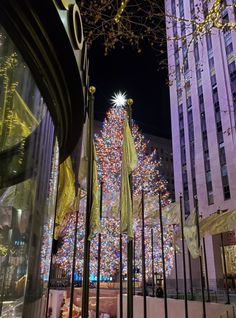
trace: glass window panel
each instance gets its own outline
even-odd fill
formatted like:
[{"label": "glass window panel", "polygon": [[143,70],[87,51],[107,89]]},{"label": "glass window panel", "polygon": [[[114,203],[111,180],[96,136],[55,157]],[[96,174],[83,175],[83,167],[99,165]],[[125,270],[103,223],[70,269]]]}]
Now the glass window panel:
[{"label": "glass window panel", "polygon": [[[53,228],[57,182],[58,160],[58,146],[55,141],[54,127],[46,105],[28,67],[4,29],[0,25],[0,157],[0,275],[1,279],[0,290],[0,316],[11,317],[32,317],[37,318],[45,317],[44,309],[47,292]],[[41,313],[37,308],[42,308]]]}]

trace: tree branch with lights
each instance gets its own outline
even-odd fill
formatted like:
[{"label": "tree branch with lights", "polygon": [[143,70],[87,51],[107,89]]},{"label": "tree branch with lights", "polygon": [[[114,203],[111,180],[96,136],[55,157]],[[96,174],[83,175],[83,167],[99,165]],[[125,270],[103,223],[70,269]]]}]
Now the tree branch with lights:
[{"label": "tree branch with lights", "polygon": [[[84,31],[86,40],[89,47],[98,39],[103,39],[105,54],[119,45],[123,47],[126,45],[135,47],[139,53],[147,42],[152,47],[160,51],[165,45],[166,40],[164,36],[165,32],[165,20],[167,21],[166,28],[173,28],[170,24],[174,21],[179,25],[184,22],[188,32],[184,37],[180,35],[174,39],[191,42],[199,39],[207,32],[211,32],[214,29],[226,30],[226,28],[232,30],[236,30],[236,25],[235,21],[223,21],[221,13],[226,9],[231,10],[235,9],[236,4],[232,2],[226,4],[223,0],[208,1],[203,1],[207,4],[211,2],[212,4],[207,13],[205,15],[202,3],[196,4],[194,8],[194,16],[190,19],[178,16],[179,14],[173,14],[164,9],[164,5],[158,1],[150,0],[102,0],[88,1],[80,0],[78,2],[83,20]],[[173,37],[167,37],[167,40],[173,40]]]}]

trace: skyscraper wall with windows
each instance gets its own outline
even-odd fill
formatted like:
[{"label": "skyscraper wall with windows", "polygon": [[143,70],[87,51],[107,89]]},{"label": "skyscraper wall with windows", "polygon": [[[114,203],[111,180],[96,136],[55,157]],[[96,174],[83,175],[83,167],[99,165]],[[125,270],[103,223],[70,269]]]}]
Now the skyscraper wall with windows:
[{"label": "skyscraper wall with windows", "polygon": [[[208,32],[203,32],[199,37],[192,37],[193,31],[198,26],[190,21],[203,21],[209,13],[215,1],[189,0],[165,0],[167,36],[168,62],[170,87],[173,157],[175,181],[175,192],[176,200],[182,192],[184,209],[186,217],[194,207],[194,199],[197,195],[200,214],[205,217],[217,211],[236,208],[236,60],[236,32],[226,28],[222,30],[215,28]],[[216,236],[206,238],[206,251],[210,286],[221,286],[223,279],[223,268],[221,258],[220,238]],[[220,11],[222,23],[230,21],[236,23],[236,10],[232,7],[226,6]],[[231,240],[227,240],[229,233],[224,235],[224,243],[226,250],[230,244],[235,247],[235,233],[230,233]],[[235,1],[221,1],[229,5]],[[227,264],[228,268],[233,260],[229,259]]]}]

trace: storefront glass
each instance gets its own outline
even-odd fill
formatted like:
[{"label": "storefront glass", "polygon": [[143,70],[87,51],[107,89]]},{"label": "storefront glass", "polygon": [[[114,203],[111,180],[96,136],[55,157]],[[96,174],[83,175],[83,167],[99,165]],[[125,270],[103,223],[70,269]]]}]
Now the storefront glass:
[{"label": "storefront glass", "polygon": [[52,120],[46,105],[28,67],[4,29],[0,25],[0,317],[45,317],[45,312],[51,255],[52,239],[56,197],[58,162],[59,153]]}]

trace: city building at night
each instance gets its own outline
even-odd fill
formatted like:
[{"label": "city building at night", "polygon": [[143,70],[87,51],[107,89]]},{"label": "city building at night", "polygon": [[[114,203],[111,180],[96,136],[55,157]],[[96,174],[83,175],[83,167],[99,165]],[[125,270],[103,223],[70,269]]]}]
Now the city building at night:
[{"label": "city building at night", "polygon": [[[173,39],[167,43],[170,86],[173,157],[176,201],[182,193],[185,217],[194,209],[195,195],[198,199],[199,213],[204,217],[209,215],[219,210],[231,210],[236,208],[236,164],[235,160],[236,148],[236,104],[235,100],[236,94],[236,63],[235,59],[236,45],[236,33],[226,28],[222,30],[215,29],[199,38],[186,37],[191,32],[190,25],[182,20],[195,19],[197,14],[206,17],[213,3],[207,1],[187,0],[165,0],[166,12],[178,18],[174,19],[167,18],[167,35]],[[206,256],[210,288],[222,287],[223,283],[222,244],[220,236],[205,236],[206,250]],[[236,270],[233,266],[236,248],[235,232],[223,234],[224,245],[226,256],[228,277],[235,277]],[[235,21],[235,11],[231,8],[225,8],[221,13],[222,22]],[[193,272],[193,280],[197,282],[198,272],[198,266],[196,262],[191,260]]]},{"label": "city building at night", "polygon": [[[63,3],[56,5],[51,1],[40,3],[33,1],[1,1],[0,8],[0,217],[0,317],[46,317],[52,244],[56,204],[59,165],[71,154],[80,138],[84,115],[84,104],[86,99],[87,75],[87,65],[86,48],[83,44],[83,33],[78,6],[71,3],[70,9],[74,12],[69,21],[66,16],[67,9],[63,7]],[[74,22],[74,29],[70,29],[67,35],[68,25]],[[76,36],[80,31],[80,39]]]}]

